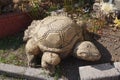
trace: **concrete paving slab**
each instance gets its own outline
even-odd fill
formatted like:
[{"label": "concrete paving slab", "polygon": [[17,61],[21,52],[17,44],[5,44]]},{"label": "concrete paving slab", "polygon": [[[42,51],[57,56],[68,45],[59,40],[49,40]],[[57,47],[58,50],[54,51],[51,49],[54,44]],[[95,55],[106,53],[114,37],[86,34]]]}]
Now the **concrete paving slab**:
[{"label": "concrete paving slab", "polygon": [[9,76],[14,77],[18,77],[29,80],[54,80],[54,78],[49,76],[49,75],[46,74],[44,70],[40,69],[31,68],[23,67],[12,65],[0,63],[0,74]]},{"label": "concrete paving slab", "polygon": [[120,74],[120,62],[116,62],[115,61],[114,66],[118,71]]},{"label": "concrete paving slab", "polygon": [[94,65],[79,67],[79,69],[80,79],[83,80],[120,80],[119,78],[120,74],[115,68],[115,67],[110,64],[111,63],[107,63],[105,64]]}]

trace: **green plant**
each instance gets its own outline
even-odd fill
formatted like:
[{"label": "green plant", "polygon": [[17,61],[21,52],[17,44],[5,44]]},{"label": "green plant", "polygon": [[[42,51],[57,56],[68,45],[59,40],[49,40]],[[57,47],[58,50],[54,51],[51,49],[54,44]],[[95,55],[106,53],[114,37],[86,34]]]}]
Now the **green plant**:
[{"label": "green plant", "polygon": [[1,57],[0,58],[0,62],[5,63],[7,62],[7,60]]},{"label": "green plant", "polygon": [[56,66],[55,75],[54,80],[58,80],[61,76],[61,71],[59,66]]},{"label": "green plant", "polygon": [[22,39],[23,37],[23,33],[19,33],[19,34],[13,36],[7,37],[3,39],[0,40],[0,62],[11,64],[25,66],[27,64],[24,60],[25,56],[25,47],[24,49],[25,45]]},{"label": "green plant", "polygon": [[97,19],[94,18],[89,20],[90,24],[89,22],[90,26],[88,29],[89,31],[95,33],[99,33],[100,30],[101,32],[101,27],[102,29],[105,25],[106,21],[105,20]]},{"label": "green plant", "polygon": [[51,5],[49,11],[53,11],[58,9],[59,8],[55,5]]},{"label": "green plant", "polygon": [[82,8],[84,4],[84,0],[79,0],[79,4]]},{"label": "green plant", "polygon": [[120,28],[120,20],[116,17],[114,21],[116,29],[117,27]]},{"label": "green plant", "polygon": [[64,7],[66,12],[69,12],[73,10],[73,0],[64,0]]},{"label": "green plant", "polygon": [[29,11],[29,14],[32,19],[36,19],[35,20],[44,18],[46,15],[47,17],[47,15],[42,7],[40,7],[40,3],[42,3],[38,0],[30,0],[30,4],[31,4]]},{"label": "green plant", "polygon": [[22,1],[18,3],[19,5],[18,4],[18,9],[22,12],[27,12],[30,17],[34,20],[36,20],[44,18],[44,17],[48,15],[46,14],[45,10],[39,5],[41,5],[41,1],[39,0],[20,0]]}]

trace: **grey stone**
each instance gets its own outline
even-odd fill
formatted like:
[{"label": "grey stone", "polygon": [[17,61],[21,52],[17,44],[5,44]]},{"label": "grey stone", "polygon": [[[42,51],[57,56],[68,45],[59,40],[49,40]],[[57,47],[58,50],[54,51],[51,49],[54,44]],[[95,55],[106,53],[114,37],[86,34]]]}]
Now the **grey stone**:
[{"label": "grey stone", "polygon": [[120,80],[119,77],[120,73],[114,68],[115,67],[108,63],[105,64],[102,64],[90,66],[87,66],[79,67],[80,79],[83,80]]},{"label": "grey stone", "polygon": [[54,78],[47,75],[45,71],[40,68],[38,69],[33,68],[21,67],[19,66],[11,65],[0,63],[0,74],[3,75],[8,75],[6,76],[21,78],[31,80],[54,80]]},{"label": "grey stone", "polygon": [[120,0],[114,0],[115,6],[117,9],[118,10],[120,10]]},{"label": "grey stone", "polygon": [[[12,65],[11,65],[0,63],[0,72],[4,72],[11,73],[16,74],[23,75],[26,69],[25,67],[20,67]],[[15,75],[13,75],[13,76],[14,76]],[[11,74],[11,75],[12,75],[12,74]]]},{"label": "grey stone", "polygon": [[46,74],[46,72],[44,70],[31,68],[27,68],[25,74],[23,75],[28,76],[29,76],[33,78],[34,79],[38,79],[38,80],[40,79],[45,80],[49,80],[47,79],[52,80],[54,79],[52,78]]},{"label": "grey stone", "polygon": [[119,72],[120,74],[120,62],[116,62],[115,61],[114,66]]}]

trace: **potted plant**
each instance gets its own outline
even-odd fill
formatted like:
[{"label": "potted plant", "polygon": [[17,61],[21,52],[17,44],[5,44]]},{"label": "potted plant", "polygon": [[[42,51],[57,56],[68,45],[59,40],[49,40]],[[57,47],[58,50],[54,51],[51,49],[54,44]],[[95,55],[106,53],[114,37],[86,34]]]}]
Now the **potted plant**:
[{"label": "potted plant", "polygon": [[1,0],[0,3],[0,38],[6,37],[6,36],[14,34],[25,29],[26,27],[27,29],[27,26],[31,23],[32,19],[24,12],[18,11],[20,12],[15,11],[14,6],[14,2],[13,4],[12,0]]},{"label": "potted plant", "polygon": [[40,8],[39,3],[41,2],[37,2],[40,0],[0,0],[0,38],[1,38],[17,33],[21,31],[22,31],[27,28],[28,24],[29,26],[31,22],[33,19],[40,19],[44,13],[43,14],[43,10],[44,9]]},{"label": "potted plant", "polygon": [[30,17],[25,13],[11,13],[4,15],[0,16],[0,38],[10,35],[14,34],[25,29],[26,27],[27,29],[27,27],[31,22],[32,21]]}]

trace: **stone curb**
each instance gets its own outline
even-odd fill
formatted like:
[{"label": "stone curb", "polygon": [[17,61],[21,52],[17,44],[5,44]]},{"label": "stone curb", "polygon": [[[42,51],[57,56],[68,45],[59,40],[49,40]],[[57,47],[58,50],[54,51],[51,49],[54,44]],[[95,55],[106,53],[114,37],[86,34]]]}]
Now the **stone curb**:
[{"label": "stone curb", "polygon": [[18,78],[22,78],[26,80],[54,80],[54,78],[47,75],[44,70],[40,69],[36,69],[32,68],[23,67],[12,65],[1,63],[0,64],[0,74],[5,75],[12,77]]},{"label": "stone curb", "polygon": [[[112,64],[108,63],[95,65],[91,65],[87,66],[79,67],[80,80],[120,80],[120,62],[116,62]],[[40,69],[31,68],[23,67],[12,65],[0,63],[0,74],[1,74],[5,75],[4,74],[8,76],[18,78],[22,78],[28,80],[54,80],[54,78],[47,75],[44,70]]]},{"label": "stone curb", "polygon": [[80,80],[120,80],[120,62],[116,62],[113,64],[107,63],[103,64],[93,65],[87,66],[79,67]]}]

